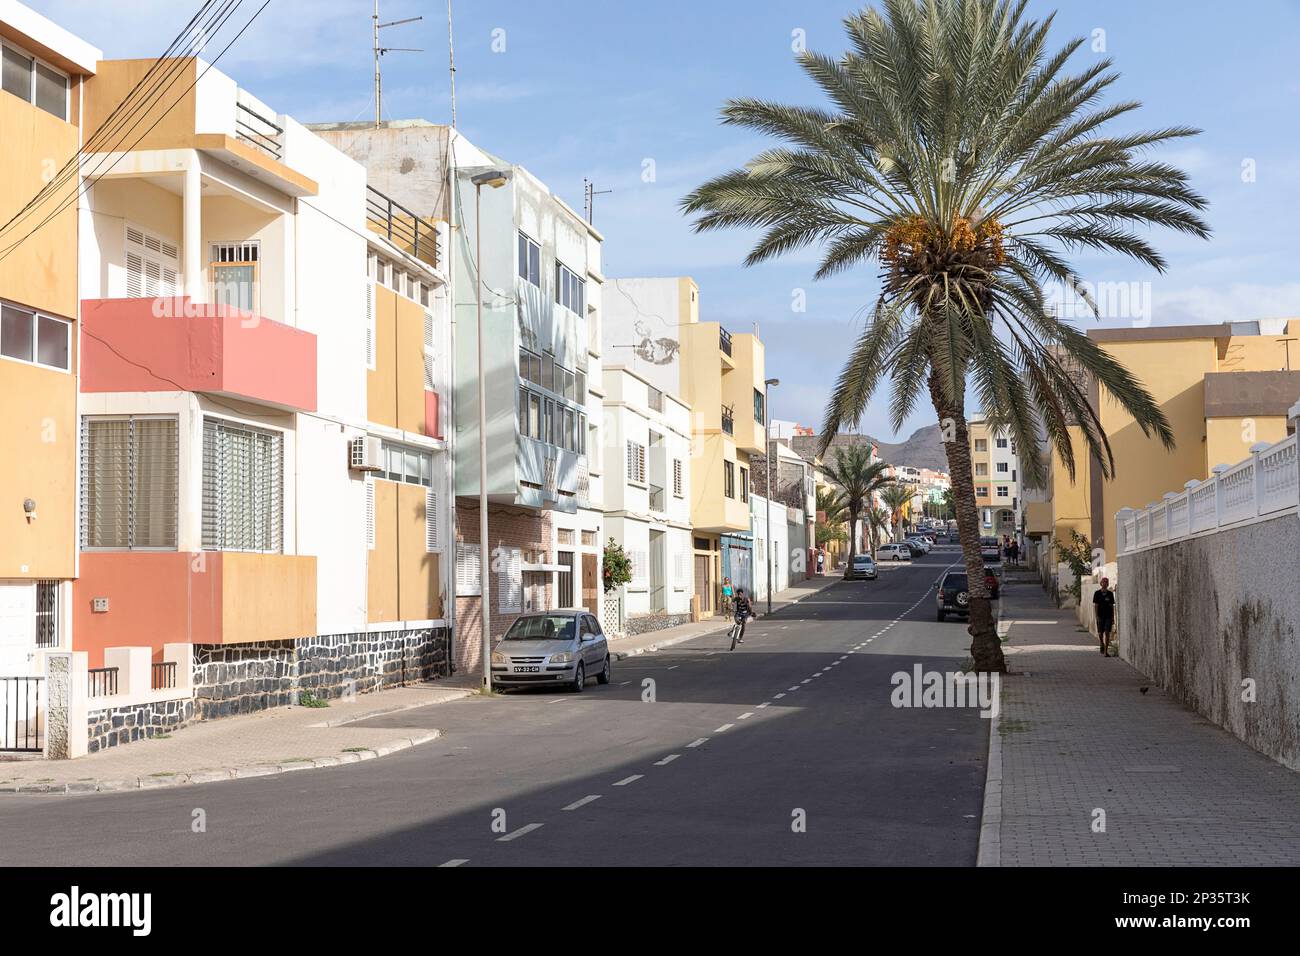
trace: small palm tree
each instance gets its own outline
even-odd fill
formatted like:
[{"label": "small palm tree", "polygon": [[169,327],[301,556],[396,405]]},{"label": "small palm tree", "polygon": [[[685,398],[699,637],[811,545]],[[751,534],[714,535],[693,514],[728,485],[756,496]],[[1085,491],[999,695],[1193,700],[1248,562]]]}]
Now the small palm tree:
[{"label": "small palm tree", "polygon": [[[799,63],[830,100],[829,108],[798,107],[751,99],[732,100],[723,110],[723,122],[781,138],[789,145],[765,150],[746,165],[702,184],[682,201],[697,230],[737,227],[764,231],[745,261],[756,264],[811,244],[822,247],[818,278],[874,262],[880,267],[880,292],[831,394],[822,431],[823,441],[862,416],[878,386],[891,379],[890,419],[899,431],[923,393],[932,403],[943,434],[970,591],[971,653],[976,671],[1006,670],[982,571],[965,402],[971,392],[994,427],[1006,426],[1021,449],[1037,449],[1040,428],[1073,477],[1072,425],[1107,479],[1115,464],[1086,380],[1129,413],[1143,433],[1173,448],[1173,431],[1149,392],[1108,352],[1049,308],[1045,286],[1057,286],[1096,307],[1068,256],[1079,251],[1119,254],[1162,272],[1166,263],[1146,235],[1157,225],[1204,238],[1210,233],[1199,212],[1207,205],[1178,168],[1142,155],[1152,147],[1197,133],[1186,126],[1112,132],[1108,124],[1138,108],[1138,102],[1102,103],[1103,94],[1119,78],[1108,58],[1095,58],[1073,73],[1065,65],[1086,40],[1076,38],[1054,53],[1046,47],[1051,20],[1029,21],[1022,0],[881,0],[882,12],[868,8],[845,19],[850,49],[840,57],[801,52]],[[1023,473],[1031,482],[1041,465],[1037,455],[1023,457]]]},{"label": "small palm tree", "polygon": [[942,516],[946,521],[956,517],[956,507],[955,500],[951,487],[942,492]]},{"label": "small palm tree", "polygon": [[903,524],[905,519],[905,511],[909,506],[915,494],[914,489],[905,484],[894,484],[883,489],[880,495],[880,500],[888,510],[893,530],[892,535],[893,539],[897,541],[902,539]]},{"label": "small palm tree", "polygon": [[832,487],[823,487],[816,490],[816,512],[821,515],[816,524],[816,543],[819,547],[844,540],[847,536],[845,525],[847,518],[847,510],[841,493]]},{"label": "small palm tree", "polygon": [[849,521],[849,559],[850,564],[856,552],[858,520],[864,509],[872,506],[873,493],[890,484],[891,480],[887,475],[888,464],[877,461],[872,463],[870,449],[862,445],[852,445],[836,449],[834,465],[822,465],[826,476],[839,487]]},{"label": "small palm tree", "polygon": [[870,543],[871,553],[874,561],[876,553],[877,543],[880,538],[890,536],[892,532],[890,514],[885,508],[873,507],[867,511],[865,519],[870,537]]}]

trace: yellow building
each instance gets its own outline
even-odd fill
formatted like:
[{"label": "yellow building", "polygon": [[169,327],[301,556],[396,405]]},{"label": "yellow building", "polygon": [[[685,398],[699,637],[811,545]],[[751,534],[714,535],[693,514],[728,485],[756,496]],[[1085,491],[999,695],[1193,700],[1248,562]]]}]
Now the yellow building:
[{"label": "yellow building", "polygon": [[[7,250],[0,259],[0,447],[5,448],[5,463],[0,469],[0,674],[36,673],[37,648],[67,647],[68,582],[76,572],[76,513],[78,354],[78,180],[76,157],[83,140],[80,119],[84,82],[94,71],[101,52],[20,4],[0,6],[0,52],[3,58],[3,83],[0,95],[0,138],[5,143],[0,168],[0,224],[7,224],[1,244]],[[38,204],[13,222],[9,222],[37,196]]]},{"label": "yellow building", "polygon": [[766,422],[765,351],[757,332],[731,332],[716,321],[701,321],[699,286],[689,277],[613,279],[613,292],[605,296],[604,342],[620,361],[630,355],[632,370],[666,393],[680,395],[691,407],[691,502],[693,582],[702,615],[717,611],[723,579],[730,578],[734,586],[751,586],[750,456],[763,454]]},{"label": "yellow building", "polygon": [[[1145,436],[1129,414],[1113,401],[1099,402],[1095,384],[1090,395],[1115,454],[1114,480],[1102,480],[1099,467],[1076,438],[1076,475],[1072,482],[1057,454],[1051,456],[1051,533],[1064,540],[1072,527],[1104,549],[1114,536],[1114,516],[1122,507],[1141,508],[1181,489],[1188,480],[1206,480],[1215,465],[1236,463],[1249,455],[1252,444],[1276,442],[1287,435],[1287,411],[1300,397],[1300,371],[1293,371],[1300,359],[1300,319],[1164,327],[1097,329],[1088,334],[1143,382],[1165,414],[1175,435],[1176,447],[1167,452],[1157,438]],[[1041,515],[1034,525],[1041,528],[1047,523]]]}]

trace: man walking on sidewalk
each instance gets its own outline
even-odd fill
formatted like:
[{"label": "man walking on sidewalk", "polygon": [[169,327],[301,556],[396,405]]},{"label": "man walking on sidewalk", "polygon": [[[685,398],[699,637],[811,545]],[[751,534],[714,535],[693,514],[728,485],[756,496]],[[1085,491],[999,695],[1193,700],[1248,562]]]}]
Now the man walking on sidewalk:
[{"label": "man walking on sidewalk", "polygon": [[1103,656],[1107,656],[1110,641],[1114,625],[1115,593],[1109,588],[1109,578],[1102,577],[1098,591],[1094,592],[1093,599],[1096,620],[1097,630],[1101,646],[1100,651]]}]

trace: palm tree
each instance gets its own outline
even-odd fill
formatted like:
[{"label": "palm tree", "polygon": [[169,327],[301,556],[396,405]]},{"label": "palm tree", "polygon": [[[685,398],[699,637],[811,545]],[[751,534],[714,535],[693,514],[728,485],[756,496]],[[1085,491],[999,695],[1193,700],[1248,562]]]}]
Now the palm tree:
[{"label": "palm tree", "polygon": [[885,505],[889,512],[894,540],[901,540],[902,536],[903,522],[905,518],[904,512],[910,504],[914,496],[914,489],[905,484],[894,484],[882,490],[880,497],[881,502]]},{"label": "palm tree", "polygon": [[877,541],[881,535],[889,536],[892,532],[890,514],[886,509],[875,507],[870,507],[866,514],[865,520],[870,537],[870,543],[871,553],[874,561],[876,553]]},{"label": "palm tree", "polygon": [[858,519],[864,508],[872,507],[873,493],[891,483],[886,474],[888,467],[884,462],[872,462],[869,448],[857,444],[836,449],[834,465],[822,465],[826,476],[840,488],[849,521],[849,551],[848,558],[850,565],[856,552]]},{"label": "palm tree", "polygon": [[956,507],[955,500],[952,489],[948,488],[942,492],[942,517],[946,520],[956,517]]},{"label": "palm tree", "polygon": [[[1161,272],[1167,264],[1146,236],[1153,225],[1205,238],[1210,230],[1199,214],[1206,206],[1182,170],[1142,155],[1149,148],[1199,132],[1183,126],[1113,132],[1108,124],[1138,108],[1135,102],[1103,103],[1102,96],[1118,77],[1109,58],[1094,58],[1072,73],[1065,65],[1085,41],[1076,38],[1054,53],[1046,48],[1050,22],[1024,18],[1025,0],[881,0],[882,12],[868,8],[845,19],[850,49],[838,58],[805,51],[798,62],[831,101],[827,108],[791,106],[747,98],[727,103],[722,121],[784,139],[743,166],[704,183],[681,201],[698,230],[738,227],[764,231],[745,261],[753,265],[812,244],[821,247],[818,279],[873,262],[882,270],[875,305],[831,393],[822,438],[859,419],[879,385],[891,380],[890,416],[897,431],[926,392],[942,429],[971,596],[969,627],[974,668],[986,672],[1006,669],[982,572],[966,416],[968,391],[995,427],[1006,426],[1021,449],[1036,449],[1040,429],[1073,477],[1072,425],[1107,479],[1114,473],[1113,455],[1088,392],[1088,378],[1131,415],[1142,431],[1172,449],[1173,431],[1151,395],[1126,368],[1049,306],[1048,285],[1065,289],[1096,311],[1095,301],[1068,259],[1073,252],[1118,253]],[[1034,454],[1021,459],[1028,479],[1042,466]]]}]

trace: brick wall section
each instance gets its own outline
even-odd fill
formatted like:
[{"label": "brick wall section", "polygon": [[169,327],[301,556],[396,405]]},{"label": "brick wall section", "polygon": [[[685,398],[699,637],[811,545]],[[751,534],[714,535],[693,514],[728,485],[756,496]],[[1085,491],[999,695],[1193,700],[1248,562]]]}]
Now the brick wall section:
[{"label": "brick wall section", "polygon": [[196,714],[195,702],[189,698],[92,711],[88,715],[88,754],[139,740],[151,738],[180,729],[193,720]]},{"label": "brick wall section", "polygon": [[[554,560],[554,534],[549,512],[490,505],[488,515],[490,548],[484,566],[490,575],[490,551],[497,547],[520,548],[526,562],[535,552],[544,552],[549,560]],[[458,674],[481,671],[481,651],[482,637],[480,596],[456,596],[456,636],[453,667]],[[457,541],[466,544],[479,544],[479,510],[475,499],[459,499],[457,503]],[[519,615],[498,613],[497,577],[491,576],[489,580],[490,620],[491,634],[494,641],[500,638]],[[526,589],[534,583],[540,584],[540,602],[543,608],[551,607],[554,599],[552,583],[553,575],[524,574],[524,582]],[[581,579],[581,566],[575,569],[575,579]],[[575,581],[575,589],[581,586]]]}]

